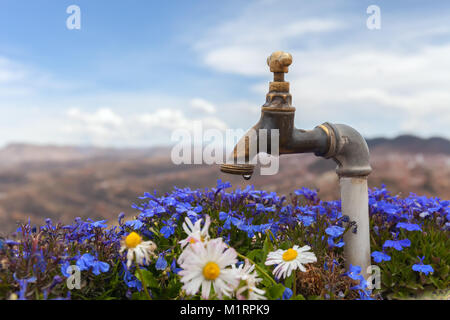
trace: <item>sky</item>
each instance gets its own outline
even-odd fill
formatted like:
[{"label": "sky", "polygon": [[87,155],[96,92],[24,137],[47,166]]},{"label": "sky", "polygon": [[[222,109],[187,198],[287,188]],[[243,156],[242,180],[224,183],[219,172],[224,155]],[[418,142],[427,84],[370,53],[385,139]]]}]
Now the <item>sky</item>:
[{"label": "sky", "polygon": [[[366,1],[362,0],[304,1],[247,0],[235,1],[178,0],[164,1],[142,0],[93,1],[85,0],[0,0],[0,146],[16,143],[121,147],[145,147],[172,143],[171,135],[175,129],[189,129],[199,121],[205,129],[248,129],[257,122],[272,77],[265,60],[274,51],[283,50],[292,54],[294,60],[285,79],[291,83],[293,105],[297,108],[295,124],[298,128],[311,129],[324,122],[343,123],[353,126],[367,138],[413,133],[422,137],[441,136],[450,139],[450,1]],[[80,8],[80,29],[69,29],[66,22],[71,15],[66,9],[73,4]],[[373,12],[366,13],[371,4],[380,8],[380,29],[369,29],[366,22]]]}]

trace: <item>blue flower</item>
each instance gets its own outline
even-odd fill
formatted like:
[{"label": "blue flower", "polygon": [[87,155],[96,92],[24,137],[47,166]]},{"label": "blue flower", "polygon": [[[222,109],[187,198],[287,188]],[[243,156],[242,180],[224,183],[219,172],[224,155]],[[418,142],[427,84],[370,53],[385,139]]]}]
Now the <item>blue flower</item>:
[{"label": "blue flower", "polygon": [[167,262],[161,254],[158,258],[155,266],[157,270],[165,270],[168,264]]},{"label": "blue flower", "polygon": [[222,183],[221,179],[218,179],[217,182],[217,188],[218,190],[225,189],[232,187],[232,186],[230,182],[226,182]]},{"label": "blue flower", "polygon": [[4,244],[10,245],[12,246],[21,244],[18,242],[13,240],[7,239],[4,241]]},{"label": "blue flower", "polygon": [[64,276],[65,277],[70,277],[70,275],[72,275],[67,272],[70,265],[68,261],[67,261],[61,264],[61,272]]},{"label": "blue flower", "polygon": [[282,298],[284,300],[289,300],[293,295],[293,291],[289,288],[286,287],[283,293]]},{"label": "blue flower", "polygon": [[400,222],[395,226],[398,228],[406,229],[408,231],[422,231],[422,230],[418,224],[408,223]]},{"label": "blue flower", "polygon": [[345,230],[345,228],[337,226],[332,226],[327,228],[326,228],[325,232],[329,235],[334,238],[341,236]]},{"label": "blue flower", "polygon": [[344,246],[345,244],[345,242],[341,240],[337,243],[335,243],[333,238],[331,237],[329,237],[327,241],[328,245],[332,248],[335,247],[339,247],[339,248]]},{"label": "blue flower", "polygon": [[142,210],[141,214],[140,212],[139,218],[143,219],[144,218],[152,218],[156,213],[155,208],[149,208],[151,209],[146,209]]},{"label": "blue flower", "polygon": [[77,261],[76,264],[82,272],[84,270],[90,270],[92,267],[92,271],[94,275],[98,275],[101,273],[108,272],[110,267],[108,263],[100,261],[89,253],[85,253],[87,254],[83,254]]},{"label": "blue flower", "polygon": [[108,220],[99,220],[101,221],[97,221],[91,224],[93,226],[91,227],[106,228],[107,226],[107,224],[105,222]]},{"label": "blue flower", "polygon": [[46,269],[47,265],[47,263],[44,257],[44,254],[42,248],[39,252],[34,255],[35,256],[37,260],[35,264],[33,265],[33,269],[35,272],[36,274],[38,268],[41,273],[44,273]]},{"label": "blue flower", "polygon": [[125,224],[125,226],[132,228],[134,230],[138,230],[143,226],[143,222],[139,220],[130,220],[132,221],[127,221]]},{"label": "blue flower", "polygon": [[174,197],[170,196],[166,197],[162,200],[162,201],[165,206],[176,206],[176,205],[178,202]]},{"label": "blue flower", "polygon": [[450,222],[446,222],[442,229],[445,231],[450,231]]},{"label": "blue flower", "polygon": [[27,287],[28,283],[33,283],[36,281],[36,277],[31,277],[24,279],[19,279],[17,278],[15,272],[13,275],[14,280],[18,282],[20,287],[19,294],[19,300],[26,300],[26,295]]},{"label": "blue flower", "polygon": [[358,291],[360,298],[358,299],[355,300],[376,300],[371,297],[371,290],[360,290]]},{"label": "blue flower", "polygon": [[231,229],[231,224],[235,225],[235,226],[239,225],[240,221],[240,220],[232,216],[232,212],[227,213],[222,211],[219,214],[219,219],[221,220],[225,220],[223,227],[224,229],[229,230]]},{"label": "blue flower", "polygon": [[55,275],[53,278],[52,282],[49,288],[50,290],[56,286],[58,284],[63,282],[63,280],[59,275]]},{"label": "blue flower", "polygon": [[367,283],[363,276],[361,275],[358,280],[359,280],[359,283],[356,285],[350,288],[352,290],[365,290],[367,287]]},{"label": "blue flower", "polygon": [[184,213],[193,208],[192,207],[190,204],[182,203],[178,203],[180,204],[177,204],[176,208],[176,212],[179,213]]},{"label": "blue flower", "polygon": [[360,274],[361,272],[361,267],[356,265],[354,267],[351,263],[349,269],[346,273],[343,274],[349,277],[354,280],[361,280],[362,277],[364,279],[362,275]]},{"label": "blue flower", "polygon": [[273,212],[276,210],[272,207],[274,206],[268,207],[267,207],[260,203],[257,203],[256,206],[256,211],[259,212]]},{"label": "blue flower", "polygon": [[192,210],[188,210],[187,213],[188,218],[195,223],[195,221],[197,221],[199,217],[199,216],[196,212]]},{"label": "blue flower", "polygon": [[182,270],[181,268],[177,268],[176,264],[176,260],[175,257],[172,261],[171,266],[171,270],[173,273],[178,274],[178,272]]},{"label": "blue flower", "polygon": [[132,274],[131,274],[127,268],[125,263],[123,262],[122,261],[122,265],[124,272],[123,279],[126,285],[130,288],[135,288],[139,291],[141,291],[142,287],[142,283]]},{"label": "blue flower", "polygon": [[118,224],[121,225],[122,225],[124,217],[125,217],[125,213],[123,212],[121,212],[118,216]]},{"label": "blue flower", "polygon": [[301,195],[305,197],[307,199],[313,201],[317,200],[317,191],[315,190],[311,190],[307,188],[303,187],[301,188],[303,189],[295,190],[294,192],[295,194],[300,196]]},{"label": "blue flower", "polygon": [[431,265],[427,265],[423,264],[423,261],[425,257],[423,256],[422,258],[418,257],[420,261],[418,264],[414,264],[411,269],[417,272],[423,273],[426,275],[430,274],[428,273],[433,273],[434,271],[433,267]]},{"label": "blue flower", "polygon": [[379,263],[383,261],[390,261],[391,259],[391,257],[385,253],[383,252],[377,251],[373,251],[371,255],[376,263]]},{"label": "blue flower", "polygon": [[315,221],[314,217],[310,216],[302,215],[298,215],[297,218],[299,220],[303,223],[304,226],[309,226],[315,222]]},{"label": "blue flower", "polygon": [[377,209],[378,207],[380,211],[385,213],[389,215],[395,215],[401,212],[402,210],[402,208],[392,203],[383,200],[378,202],[374,205]]},{"label": "blue flower", "polygon": [[362,274],[361,276],[361,267],[355,265],[354,267],[351,263],[348,271],[347,272],[343,274],[349,277],[353,280],[355,280],[359,281],[359,284],[350,288],[352,290],[365,290],[367,287],[367,283],[363,276]]},{"label": "blue flower", "polygon": [[175,233],[175,227],[172,222],[168,221],[166,221],[166,226],[162,227],[160,231],[161,234],[163,234],[164,238],[168,238]]},{"label": "blue flower", "polygon": [[402,251],[404,247],[408,247],[411,245],[411,241],[408,239],[405,239],[401,240],[386,240],[384,244],[383,245],[383,249],[388,248],[386,247],[391,247],[397,250],[398,251]]}]

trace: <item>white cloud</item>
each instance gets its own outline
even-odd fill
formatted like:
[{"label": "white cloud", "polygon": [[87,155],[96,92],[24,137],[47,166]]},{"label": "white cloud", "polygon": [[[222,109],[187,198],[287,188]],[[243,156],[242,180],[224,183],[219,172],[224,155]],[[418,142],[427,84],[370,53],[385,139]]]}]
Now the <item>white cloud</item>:
[{"label": "white cloud", "polygon": [[53,80],[51,75],[5,58],[0,57],[0,143],[20,142],[95,145],[100,146],[149,146],[170,143],[171,131],[181,128],[189,129],[194,121],[200,121],[205,128],[215,128],[221,130],[227,128],[227,124],[219,118],[211,115],[216,111],[214,104],[202,98],[192,99],[148,92],[124,91],[98,91],[93,90],[83,93],[76,84]]},{"label": "white cloud", "polygon": [[195,46],[203,57],[204,63],[213,69],[223,72],[239,74],[248,76],[263,75],[267,73],[266,68],[261,67],[261,62],[264,62],[268,55],[276,48],[283,48],[290,41],[299,41],[301,37],[311,33],[317,33],[331,31],[341,28],[344,25],[333,20],[321,19],[314,19],[302,21],[296,21],[292,23],[280,21],[275,27],[269,20],[259,19],[258,23],[254,24],[246,19],[242,19],[238,22],[234,21],[219,27],[214,34],[204,40],[200,40]]},{"label": "white cloud", "polygon": [[205,112],[209,114],[213,114],[216,112],[216,108],[213,104],[208,101],[201,98],[195,98],[190,101],[190,103],[191,107],[198,110]]},{"label": "white cloud", "polygon": [[4,57],[0,57],[0,83],[3,84],[7,84],[15,82],[24,78],[24,72],[20,67],[16,65],[10,60]]},{"label": "white cloud", "polygon": [[115,111],[109,108],[103,108],[93,111],[82,111],[77,108],[72,108],[67,111],[67,117],[61,120],[63,125],[58,128],[65,134],[67,139],[78,144],[88,144],[100,146],[146,146],[170,144],[171,133],[175,130],[182,129],[193,131],[195,122],[201,122],[203,129],[213,128],[221,130],[225,130],[227,126],[224,122],[217,118],[209,116],[204,116],[189,118],[180,109],[168,108],[156,109],[152,112],[139,113],[135,112],[130,112],[124,113],[122,108]]},{"label": "white cloud", "polygon": [[117,127],[123,125],[123,120],[120,116],[115,113],[110,109],[106,108],[102,108],[93,113],[86,113],[81,111],[77,108],[70,108],[67,113],[69,117],[79,121],[89,126],[106,126]]},{"label": "white cloud", "polygon": [[[428,136],[433,135],[450,136],[450,59],[450,41],[428,41],[433,37],[448,33],[448,28],[443,28],[431,19],[423,19],[419,25],[412,24],[407,13],[396,17],[396,26],[383,24],[381,28],[390,28],[381,42],[379,34],[365,30],[352,24],[358,19],[342,15],[337,21],[335,16],[323,14],[314,7],[310,13],[307,5],[297,17],[293,15],[295,2],[288,2],[282,7],[279,2],[255,2],[240,11],[238,15],[211,28],[194,46],[202,56],[204,64],[214,70],[241,76],[264,77],[265,81],[249,84],[248,90],[263,95],[267,92],[270,75],[265,62],[269,53],[281,49],[293,54],[293,63],[286,78],[291,84],[292,101],[297,108],[297,123],[304,128],[310,128],[325,121],[342,122],[355,126],[367,136],[393,135],[403,133],[411,133]],[[280,20],[280,12],[286,15]]]},{"label": "white cloud", "polygon": [[[320,53],[315,51],[301,52],[294,52],[294,61],[299,60],[301,65],[292,69],[292,74],[288,75],[295,104],[299,106],[309,120],[351,121],[368,135],[381,135],[383,131],[389,134],[408,131],[430,135],[438,134],[450,135],[448,127],[444,122],[449,120],[450,94],[448,87],[450,83],[450,73],[446,72],[450,66],[447,58],[450,54],[450,44],[424,48],[408,54],[381,50],[376,51],[348,50],[335,49]],[[429,125],[416,125],[426,120]],[[308,61],[304,66],[301,61]],[[307,116],[310,112],[314,117]]]},{"label": "white cloud", "polygon": [[266,74],[266,69],[260,66],[271,52],[288,47],[293,43],[300,44],[304,42],[310,37],[318,37],[322,34],[345,29],[347,24],[342,20],[323,15],[319,12],[308,15],[307,11],[311,4],[307,1],[294,0],[281,3],[276,1],[249,1],[242,5],[233,18],[227,21],[219,21],[216,26],[211,26],[201,37],[197,36],[193,44],[194,48],[202,58],[204,63],[211,68],[218,71],[249,76]]}]

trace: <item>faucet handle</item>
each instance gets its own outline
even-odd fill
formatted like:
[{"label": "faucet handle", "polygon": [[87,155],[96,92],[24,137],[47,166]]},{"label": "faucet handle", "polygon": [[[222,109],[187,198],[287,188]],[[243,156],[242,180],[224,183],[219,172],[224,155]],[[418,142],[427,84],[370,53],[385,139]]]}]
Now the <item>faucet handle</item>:
[{"label": "faucet handle", "polygon": [[267,58],[267,63],[270,68],[270,71],[276,73],[288,73],[288,68],[292,63],[292,55],[288,53],[281,51],[277,51],[273,53],[272,53],[270,57]]}]

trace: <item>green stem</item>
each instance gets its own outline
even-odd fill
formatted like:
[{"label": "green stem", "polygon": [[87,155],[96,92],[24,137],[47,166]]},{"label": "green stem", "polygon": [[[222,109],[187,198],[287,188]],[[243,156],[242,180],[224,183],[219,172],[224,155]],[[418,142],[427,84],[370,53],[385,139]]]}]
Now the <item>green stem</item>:
[{"label": "green stem", "polygon": [[296,274],[297,274],[295,270],[293,272],[293,297],[295,298],[297,294],[296,293]]},{"label": "green stem", "polygon": [[[270,229],[267,229],[268,233],[272,236],[272,239],[275,239],[276,239],[276,238],[273,233]],[[269,235],[269,239],[273,244],[273,242],[274,241],[270,240],[270,237]]]},{"label": "green stem", "polygon": [[144,278],[140,269],[139,265],[136,260],[136,265],[137,271],[139,275],[142,285],[147,296],[149,300],[153,300],[152,299],[147,289],[147,286]]},{"label": "green stem", "polygon": [[277,285],[277,282],[269,275],[259,266],[252,260],[249,258],[237,252],[238,257],[240,257],[242,259],[247,260],[254,265],[255,265],[256,269],[267,278],[275,285]]}]

